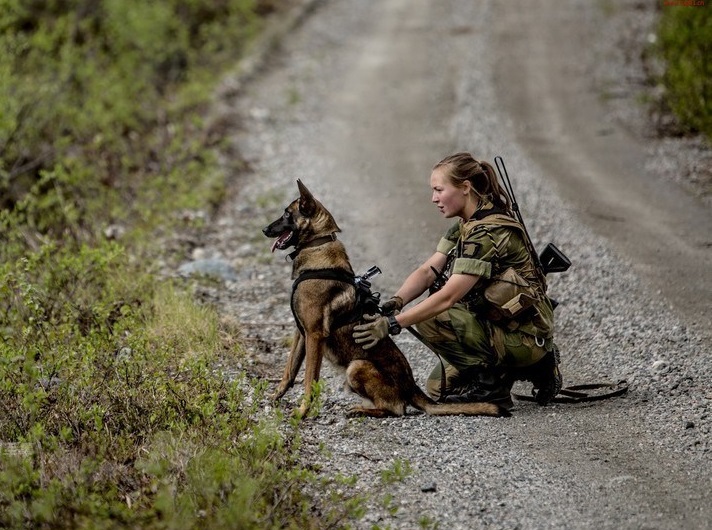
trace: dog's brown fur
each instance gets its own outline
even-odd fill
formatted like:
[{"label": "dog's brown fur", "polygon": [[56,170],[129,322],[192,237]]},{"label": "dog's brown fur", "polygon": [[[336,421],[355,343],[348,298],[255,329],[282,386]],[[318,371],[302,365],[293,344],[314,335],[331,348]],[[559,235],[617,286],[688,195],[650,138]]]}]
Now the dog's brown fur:
[{"label": "dog's brown fur", "polygon": [[[500,416],[509,414],[494,403],[438,403],[429,398],[416,384],[408,361],[390,337],[382,340],[373,348],[364,351],[352,338],[353,323],[332,329],[336,318],[352,311],[356,302],[356,291],[353,284],[333,279],[307,279],[298,284],[293,294],[293,311],[303,330],[303,334],[297,329],[282,378],[274,395],[274,399],[280,399],[293,385],[301,365],[306,357],[304,384],[305,392],[299,411],[302,417],[309,411],[313,383],[318,380],[323,357],[344,370],[348,387],[363,398],[363,404],[352,408],[350,414],[379,417],[404,415],[408,404],[431,415],[479,415]],[[296,246],[296,253],[293,260],[292,278],[296,279],[305,270],[336,268],[354,274],[344,246],[339,240],[328,238],[340,230],[331,214],[312,195],[298,179],[300,196],[285,209],[284,215],[263,229],[265,236],[277,238],[271,250]]]}]

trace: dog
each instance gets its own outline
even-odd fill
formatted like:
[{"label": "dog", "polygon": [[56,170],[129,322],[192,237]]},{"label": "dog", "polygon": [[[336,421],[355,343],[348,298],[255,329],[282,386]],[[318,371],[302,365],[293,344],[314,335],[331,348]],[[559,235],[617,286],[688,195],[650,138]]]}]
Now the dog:
[{"label": "dog", "polygon": [[408,405],[432,415],[470,415],[505,416],[510,414],[497,405],[489,403],[438,403],[431,399],[417,386],[407,359],[394,342],[388,337],[369,350],[365,350],[352,339],[352,329],[358,322],[350,322],[347,316],[357,309],[357,294],[353,270],[344,246],[335,236],[341,231],[332,215],[309,191],[300,180],[296,180],[300,196],[285,209],[283,215],[263,229],[264,236],[275,238],[270,251],[296,248],[291,254],[293,287],[291,305],[297,328],[282,378],[273,396],[274,400],[280,400],[293,385],[305,358],[304,395],[298,413],[303,419],[312,405],[312,386],[319,378],[321,365],[324,358],[345,371],[346,386],[362,398],[363,404],[352,406],[348,416],[388,417],[404,415]]}]

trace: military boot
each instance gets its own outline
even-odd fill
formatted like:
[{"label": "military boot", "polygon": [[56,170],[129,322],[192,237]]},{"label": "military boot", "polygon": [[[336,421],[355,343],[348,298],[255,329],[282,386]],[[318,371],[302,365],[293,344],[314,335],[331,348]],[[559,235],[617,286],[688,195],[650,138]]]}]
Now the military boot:
[{"label": "military boot", "polygon": [[513,402],[511,396],[512,381],[501,374],[490,371],[478,371],[473,373],[471,379],[466,383],[461,386],[454,389],[450,394],[445,397],[444,402],[451,403],[481,402],[494,403],[509,411],[513,406]]},{"label": "military boot", "polygon": [[562,388],[563,380],[559,367],[560,359],[559,349],[555,347],[550,351],[538,362],[527,369],[527,373],[526,380],[530,381],[533,385],[532,394],[536,402],[540,405],[546,405],[552,402]]}]

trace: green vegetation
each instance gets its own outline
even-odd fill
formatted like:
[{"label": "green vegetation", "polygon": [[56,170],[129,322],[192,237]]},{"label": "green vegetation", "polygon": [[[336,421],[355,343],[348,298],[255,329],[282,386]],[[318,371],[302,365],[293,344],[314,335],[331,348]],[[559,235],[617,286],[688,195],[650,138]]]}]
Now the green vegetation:
[{"label": "green vegetation", "polygon": [[381,471],[381,479],[384,484],[390,484],[402,481],[407,477],[412,474],[412,468],[410,464],[407,460],[395,459],[392,463],[391,467]]},{"label": "green vegetation", "polygon": [[156,0],[149,2],[117,0],[0,0],[0,347],[0,528],[320,528],[359,514],[361,499],[343,495],[330,511],[317,507],[307,492],[326,488],[316,473],[298,463],[299,436],[294,424],[275,413],[262,412],[264,386],[244,375],[229,381],[217,367],[229,356],[240,355],[239,326],[219,318],[213,309],[197,305],[181,284],[159,279],[156,263],[181,257],[164,255],[162,240],[178,229],[191,229],[191,210],[208,211],[222,199],[226,171],[216,162],[222,135],[202,118],[222,72],[233,66],[270,13],[285,6],[289,0]]},{"label": "green vegetation", "polygon": [[705,5],[694,7],[663,7],[659,30],[659,48],[666,65],[663,81],[666,88],[666,103],[678,118],[685,131],[703,133],[712,141],[712,63],[709,59],[712,55],[712,9]]}]

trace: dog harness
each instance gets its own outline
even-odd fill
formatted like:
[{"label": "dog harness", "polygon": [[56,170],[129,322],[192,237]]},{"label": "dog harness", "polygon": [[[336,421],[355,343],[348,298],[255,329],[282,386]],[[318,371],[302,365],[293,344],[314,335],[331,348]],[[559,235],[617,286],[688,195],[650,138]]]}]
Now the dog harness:
[{"label": "dog harness", "polygon": [[[296,289],[301,282],[307,280],[328,280],[337,281],[355,286],[355,277],[354,273],[344,269],[334,268],[327,268],[325,269],[314,269],[302,271],[293,283],[290,304],[294,319],[301,334],[304,335],[304,329],[295,310],[294,302]],[[339,315],[334,321],[332,325],[332,330],[356,321],[360,319],[364,313],[359,307],[359,301],[357,296],[357,304],[351,312]]]}]

